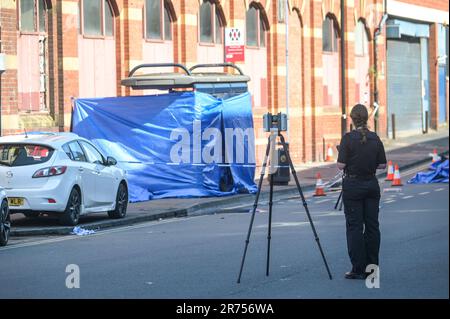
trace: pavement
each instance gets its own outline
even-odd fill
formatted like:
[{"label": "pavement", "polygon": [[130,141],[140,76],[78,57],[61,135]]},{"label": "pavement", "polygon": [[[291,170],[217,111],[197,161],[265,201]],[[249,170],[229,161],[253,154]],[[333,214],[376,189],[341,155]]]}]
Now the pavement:
[{"label": "pavement", "polygon": [[[239,194],[225,197],[215,197],[180,199],[176,198],[161,199],[129,204],[126,218],[116,220],[109,219],[106,213],[93,214],[81,217],[79,226],[85,229],[97,231],[103,229],[163,219],[209,214],[231,211],[235,208],[244,206],[254,202],[254,194]],[[400,171],[431,161],[429,154],[436,148],[439,154],[448,154],[449,146],[449,133],[447,128],[437,131],[432,131],[427,134],[384,141],[387,159],[399,164]],[[49,216],[41,216],[37,218],[26,218],[21,214],[13,214],[11,237],[20,236],[33,236],[66,235],[73,231],[73,227],[59,226],[57,218]],[[317,173],[320,172],[324,182],[333,180],[339,172],[335,163],[306,163],[296,167],[297,172],[303,191],[313,190],[315,186]],[[287,186],[275,186],[274,197],[284,198],[298,194],[293,178]],[[268,186],[266,181],[262,187],[261,200],[268,199]],[[380,176],[386,173],[379,171]]]},{"label": "pavement", "polygon": [[[298,197],[277,198],[273,211],[270,271],[270,277],[265,275],[266,261],[268,212],[266,200],[261,202],[260,210],[256,214],[241,283],[236,283],[250,218],[247,207],[232,209],[226,214],[211,214],[149,222],[99,231],[92,235],[80,237],[72,235],[47,238],[32,242],[20,243],[14,238],[9,246],[0,248],[0,263],[2,267],[0,274],[0,299],[13,298],[181,298],[233,299],[245,303],[247,298],[268,299],[295,299],[325,298],[380,299],[410,298],[417,299],[439,298],[449,299],[449,184],[406,185],[394,189],[381,177],[380,226],[381,230],[380,275],[378,288],[368,289],[364,280],[346,280],[343,275],[350,267],[345,238],[345,220],[343,212],[332,209],[339,192],[329,192],[326,197],[312,197],[313,190],[305,193],[313,221],[334,279],[329,280],[306,215]],[[74,267],[78,267],[79,288],[67,289]],[[402,171],[405,180],[428,166],[424,165]],[[165,312],[172,313],[176,308],[166,308]],[[275,308],[276,314],[283,309]]]}]

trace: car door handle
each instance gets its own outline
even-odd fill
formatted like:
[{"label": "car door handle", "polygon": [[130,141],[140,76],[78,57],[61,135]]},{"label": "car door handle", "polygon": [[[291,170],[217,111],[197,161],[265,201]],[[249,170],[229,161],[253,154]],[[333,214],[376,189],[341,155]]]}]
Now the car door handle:
[{"label": "car door handle", "polygon": [[79,172],[83,172],[84,170],[84,168],[80,167],[78,169]]}]

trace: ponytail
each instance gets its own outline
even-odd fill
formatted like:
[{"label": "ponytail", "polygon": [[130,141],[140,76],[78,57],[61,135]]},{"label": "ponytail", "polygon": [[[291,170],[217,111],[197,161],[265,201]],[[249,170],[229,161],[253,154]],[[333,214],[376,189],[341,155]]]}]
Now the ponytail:
[{"label": "ponytail", "polygon": [[363,125],[365,126],[358,127],[356,130],[362,134],[362,137],[360,141],[361,144],[365,144],[367,141],[367,134],[368,130],[367,125]]}]

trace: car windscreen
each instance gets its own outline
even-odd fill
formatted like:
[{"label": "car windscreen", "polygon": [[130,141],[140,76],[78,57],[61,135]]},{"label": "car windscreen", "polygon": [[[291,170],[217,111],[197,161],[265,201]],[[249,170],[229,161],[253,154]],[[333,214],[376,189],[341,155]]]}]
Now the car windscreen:
[{"label": "car windscreen", "polygon": [[51,158],[54,151],[51,147],[41,145],[31,144],[0,144],[0,165],[13,167],[18,166],[22,166],[39,164],[47,162]]}]

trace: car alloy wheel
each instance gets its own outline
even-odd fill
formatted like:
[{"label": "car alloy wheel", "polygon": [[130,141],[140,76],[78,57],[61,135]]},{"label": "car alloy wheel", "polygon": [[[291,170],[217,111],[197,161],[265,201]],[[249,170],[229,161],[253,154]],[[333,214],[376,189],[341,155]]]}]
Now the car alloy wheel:
[{"label": "car alloy wheel", "polygon": [[59,221],[61,225],[68,226],[73,226],[77,225],[80,217],[81,211],[81,206],[82,200],[80,190],[77,188],[72,188],[66,207],[64,211],[60,216],[60,220]]},{"label": "car alloy wheel", "polygon": [[119,188],[119,191],[117,201],[118,208],[117,209],[118,212],[121,217],[125,216],[127,207],[128,200],[128,196],[126,187],[122,184],[121,184]]},{"label": "car alloy wheel", "polygon": [[128,201],[128,191],[126,185],[122,182],[119,186],[116,197],[116,202],[115,209],[111,211],[108,212],[108,216],[111,218],[115,219],[124,218],[126,214]]},{"label": "car alloy wheel", "polygon": [[75,188],[73,191],[72,189],[71,195],[69,201],[69,213],[72,220],[77,224],[80,216],[81,204],[81,199],[79,193]]},{"label": "car alloy wheel", "polygon": [[1,205],[0,212],[0,246],[4,246],[7,244],[9,237],[11,225],[9,210],[8,205],[6,200],[4,200]]}]

